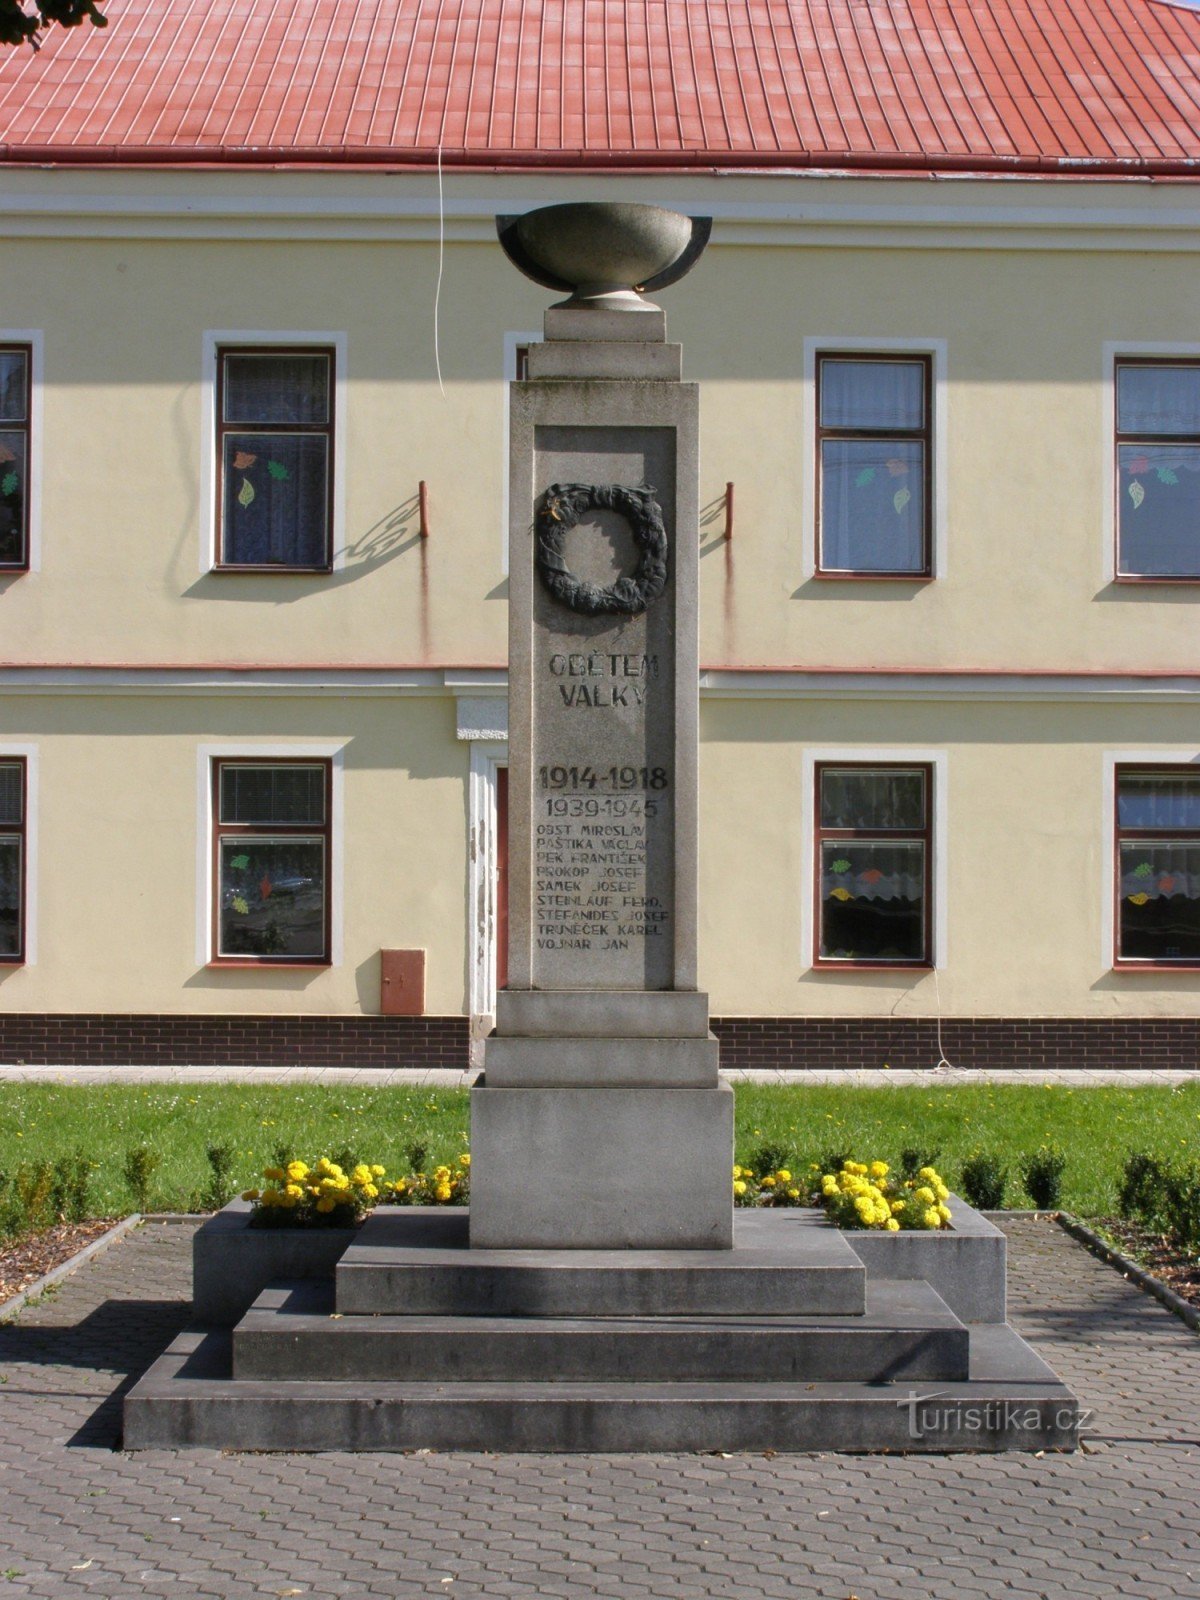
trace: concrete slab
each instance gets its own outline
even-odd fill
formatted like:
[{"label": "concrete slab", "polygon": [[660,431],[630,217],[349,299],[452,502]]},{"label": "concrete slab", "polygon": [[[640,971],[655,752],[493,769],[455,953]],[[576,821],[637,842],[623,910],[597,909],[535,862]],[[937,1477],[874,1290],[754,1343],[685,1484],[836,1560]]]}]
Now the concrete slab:
[{"label": "concrete slab", "polygon": [[966,1383],[877,1385],[856,1383],[453,1383],[235,1382],[229,1377],[230,1335],[194,1329],[180,1336],[125,1398],[125,1450],[386,1451],[421,1449],[572,1453],[741,1450],[938,1452],[1073,1449],[1077,1442],[1078,1406],[1067,1386],[1045,1380],[1039,1359],[1023,1366],[1024,1343],[1014,1334],[1006,1341],[1005,1376]]},{"label": "concrete slab", "polygon": [[859,1315],[865,1308],[865,1270],[844,1236],[811,1211],[778,1212],[738,1218],[733,1250],[541,1250],[471,1248],[466,1214],[412,1209],[373,1215],[339,1262],[336,1274],[338,1312],[345,1314],[376,1313],[545,1316],[776,1315]]},{"label": "concrete slab", "polygon": [[878,1282],[868,1287],[866,1313],[856,1317],[715,1316],[705,1317],[560,1319],[445,1316],[330,1316],[334,1308],[332,1285],[300,1282],[267,1288],[233,1333],[233,1374],[239,1380],[523,1381],[734,1382],[965,1380],[968,1375],[968,1331],[926,1284]]}]

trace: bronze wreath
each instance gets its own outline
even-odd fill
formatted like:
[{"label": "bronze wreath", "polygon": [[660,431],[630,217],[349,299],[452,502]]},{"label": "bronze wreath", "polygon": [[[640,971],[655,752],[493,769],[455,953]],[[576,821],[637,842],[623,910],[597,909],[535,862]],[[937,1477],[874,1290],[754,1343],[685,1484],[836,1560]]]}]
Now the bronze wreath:
[{"label": "bronze wreath", "polygon": [[[650,487],[633,488],[622,485],[593,485],[562,483],[548,486],[536,517],[536,566],[544,585],[558,601],[572,610],[587,615],[610,613],[638,614],[644,611],[663,594],[667,580],[667,540],[662,511]],[[642,553],[635,573],[603,588],[580,580],[569,571],[563,554],[566,535],[589,509],[610,509],[625,518]]]}]

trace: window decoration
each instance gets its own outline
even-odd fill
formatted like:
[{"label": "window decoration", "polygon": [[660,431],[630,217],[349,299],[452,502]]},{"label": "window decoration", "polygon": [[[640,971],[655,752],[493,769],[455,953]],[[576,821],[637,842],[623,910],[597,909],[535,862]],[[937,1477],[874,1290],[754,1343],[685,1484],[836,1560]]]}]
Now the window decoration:
[{"label": "window decoration", "polygon": [[930,776],[928,767],[818,765],[816,806],[817,962],[825,964],[931,966],[930,893],[931,853]]},{"label": "window decoration", "polygon": [[931,359],[924,356],[852,356],[830,354],[817,357],[817,438],[818,572],[838,575],[923,577],[931,574],[932,437],[931,432]]},{"label": "window decoration", "polygon": [[1200,769],[1188,767],[1141,768],[1124,766],[1117,771],[1117,878],[1118,884],[1117,961],[1161,965],[1200,966]]},{"label": "window decoration", "polygon": [[217,960],[322,963],[329,961],[330,762],[324,761],[263,762],[249,759],[215,761],[213,778],[215,921],[214,949]]},{"label": "window decoration", "polygon": [[1116,368],[1116,413],[1118,576],[1148,579],[1200,580],[1200,362],[1143,359],[1119,361]]},{"label": "window decoration", "polygon": [[0,345],[0,570],[23,570],[28,566],[29,478],[32,395],[31,383],[32,355],[30,346]]},{"label": "window decoration", "polygon": [[0,759],[0,964],[20,964],[25,958],[26,801],[26,764],[24,759]]},{"label": "window decoration", "polygon": [[333,351],[324,349],[260,350],[222,348],[218,353],[218,458],[220,477],[220,567],[245,569],[329,570],[332,558]]}]

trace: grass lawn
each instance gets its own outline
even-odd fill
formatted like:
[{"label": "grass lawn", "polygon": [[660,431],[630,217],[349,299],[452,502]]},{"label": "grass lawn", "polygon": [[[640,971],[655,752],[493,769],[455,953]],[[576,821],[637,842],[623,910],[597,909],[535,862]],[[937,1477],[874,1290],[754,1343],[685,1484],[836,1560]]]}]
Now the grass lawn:
[{"label": "grass lawn", "polygon": [[[0,1174],[13,1175],[20,1165],[85,1151],[95,1164],[91,1210],[97,1216],[134,1209],[121,1174],[126,1150],[144,1143],[162,1157],[150,1186],[155,1209],[196,1209],[208,1174],[205,1146],[223,1142],[234,1148],[237,1187],[249,1186],[280,1145],[308,1159],[349,1149],[362,1159],[384,1163],[392,1176],[410,1170],[405,1151],[412,1143],[426,1144],[432,1162],[451,1161],[468,1145],[469,1113],[466,1091],[316,1085],[84,1086],[1,1083],[0,1088]],[[1060,1086],[948,1085],[931,1088],[862,1088],[821,1085],[738,1084],[736,1158],[746,1162],[762,1144],[782,1146],[797,1169],[834,1151],[895,1162],[905,1145],[940,1151],[935,1165],[956,1186],[962,1160],[976,1150],[996,1151],[1010,1167],[1009,1205],[1029,1204],[1017,1176],[1021,1158],[1046,1142],[1057,1142],[1067,1154],[1063,1204],[1084,1216],[1112,1212],[1124,1158],[1135,1149],[1180,1161],[1200,1149],[1200,1087],[1073,1088]]]}]

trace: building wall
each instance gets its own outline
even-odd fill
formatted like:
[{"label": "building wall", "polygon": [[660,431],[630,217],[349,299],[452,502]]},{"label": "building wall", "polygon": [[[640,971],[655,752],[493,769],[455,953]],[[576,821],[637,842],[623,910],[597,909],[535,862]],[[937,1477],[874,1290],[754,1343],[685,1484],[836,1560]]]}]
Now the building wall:
[{"label": "building wall", "polygon": [[[445,396],[435,380],[433,312],[438,227],[430,182],[408,177],[0,173],[4,327],[42,332],[41,547],[38,571],[1,578],[0,745],[37,747],[37,962],[0,970],[0,1057],[41,1016],[145,1019],[119,1036],[153,1051],[153,1018],[276,1018],[278,1049],[334,1057],[338,1019],[364,1019],[351,1053],[435,1059],[466,1049],[459,1024],[418,1038],[378,1015],[380,948],[428,950],[426,1012],[438,1020],[472,1011],[482,913],[469,899],[476,828],[468,741],[456,736],[456,693],[472,693],[472,671],[504,667],[507,616],[503,539],[505,338],[538,328],[547,296],[514,274],[491,239],[491,213],[564,198],[554,179],[452,179],[438,341]],[[717,214],[714,242],[693,275],[664,295],[670,330],[702,388],[702,529],[701,976],[718,1019],[859,1019],[873,1060],[903,1019],[1084,1019],[1101,1053],[1126,1023],[1169,1024],[1176,1055],[1200,1042],[1200,972],[1117,974],[1111,966],[1111,766],[1114,752],[1198,756],[1195,588],[1114,583],[1110,496],[1111,349],[1187,348],[1200,237],[1189,195],[1170,186],[888,183],[779,179],[630,179],[620,193]],[[331,575],[217,573],[204,570],[205,334],[344,335],[344,528]],[[341,959],[327,970],[212,970],[197,949],[198,753],[261,744],[343,750]],[[933,582],[855,582],[812,577],[810,351],[877,339],[937,349],[946,379],[936,398],[945,445],[938,570]],[[828,750],[936,760],[944,806],[937,860],[938,970],[923,974],[815,971],[811,963],[811,761]],[[270,1051],[270,1039],[210,1033],[192,1055]],[[342,665],[380,670],[307,688],[297,674]],[[735,483],[735,536],[726,542],[721,495]],[[418,537],[419,481],[429,486],[429,538]],[[571,192],[612,198],[612,182],[581,180]],[[119,663],[139,668],[121,685],[96,673]],[[735,1054],[756,1035],[723,1023]],[[237,683],[226,668],[279,669]],[[193,669],[187,692],[160,668]]]}]

